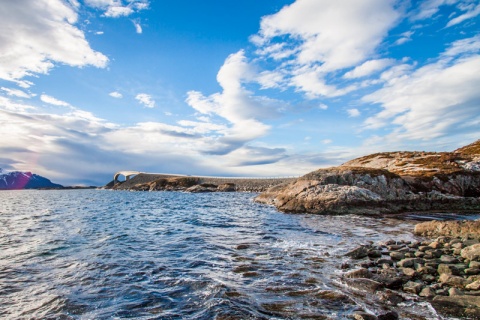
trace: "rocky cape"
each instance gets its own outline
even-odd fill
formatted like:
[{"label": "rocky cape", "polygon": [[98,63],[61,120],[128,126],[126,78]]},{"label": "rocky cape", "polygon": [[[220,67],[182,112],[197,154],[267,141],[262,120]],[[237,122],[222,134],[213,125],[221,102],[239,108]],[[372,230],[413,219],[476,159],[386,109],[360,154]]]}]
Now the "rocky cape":
[{"label": "rocky cape", "polygon": [[480,212],[480,140],[471,144],[451,152],[394,152],[378,153],[355,159],[337,167],[322,169],[309,173],[291,182],[275,186],[257,196],[255,201],[276,206],[280,211],[298,213],[331,214],[386,214],[419,211],[431,211]]},{"label": "rocky cape", "polygon": [[7,190],[30,189],[61,189],[64,187],[62,185],[53,183],[48,179],[39,175],[28,172],[24,172],[16,171],[6,172],[0,169],[0,190]]}]

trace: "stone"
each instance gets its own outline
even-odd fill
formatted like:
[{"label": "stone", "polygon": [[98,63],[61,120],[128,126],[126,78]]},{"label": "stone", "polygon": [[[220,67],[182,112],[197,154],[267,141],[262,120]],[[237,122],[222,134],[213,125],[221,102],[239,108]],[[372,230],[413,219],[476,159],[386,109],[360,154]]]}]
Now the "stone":
[{"label": "stone", "polygon": [[458,259],[452,256],[448,255],[442,255],[440,256],[440,260],[442,263],[449,264],[459,263]]},{"label": "stone", "polygon": [[390,311],[388,312],[377,316],[378,320],[395,320],[399,319],[399,316],[397,312],[394,311]]},{"label": "stone", "polygon": [[379,300],[386,304],[395,306],[405,301],[404,297],[396,292],[388,289],[384,289],[386,290],[378,291],[377,294]]},{"label": "stone", "polygon": [[361,259],[367,257],[369,250],[366,246],[360,246],[356,248],[345,254],[345,256],[351,257],[353,259]]},{"label": "stone", "polygon": [[222,192],[232,192],[236,191],[236,187],[234,183],[226,183],[218,185],[217,190],[217,191]]},{"label": "stone", "polygon": [[462,292],[464,291],[462,291],[457,288],[453,287],[448,290],[449,296],[457,296],[465,294]]},{"label": "stone", "polygon": [[469,264],[469,268],[480,268],[480,262],[476,261],[471,261]]},{"label": "stone", "polygon": [[462,289],[465,287],[466,281],[464,278],[457,276],[450,275],[446,274],[442,274],[439,278],[439,280],[440,282],[449,286],[458,288]]},{"label": "stone", "polygon": [[459,242],[457,243],[455,243],[451,245],[451,248],[456,249],[463,249],[464,247],[463,243]]},{"label": "stone", "polygon": [[407,259],[403,259],[397,262],[397,267],[404,268],[410,268],[415,267],[415,264],[420,264],[425,262],[425,260],[418,258],[405,258]]},{"label": "stone", "polygon": [[425,287],[420,291],[419,296],[427,298],[432,298],[436,295],[434,290],[433,289],[429,287]]},{"label": "stone", "polygon": [[469,284],[465,286],[466,289],[471,290],[480,290],[480,281],[476,281],[474,282]]},{"label": "stone", "polygon": [[398,252],[394,251],[389,253],[390,257],[394,260],[401,260],[405,258],[405,254],[401,252]]},{"label": "stone", "polygon": [[402,270],[403,274],[411,278],[416,276],[417,275],[416,271],[412,268],[403,268]]},{"label": "stone", "polygon": [[438,274],[440,275],[444,274],[451,275],[459,275],[460,273],[458,269],[452,265],[444,264],[439,264],[437,270]]},{"label": "stone", "polygon": [[353,314],[353,318],[356,320],[377,320],[378,318],[376,316],[365,312],[358,311]]},{"label": "stone", "polygon": [[370,279],[362,278],[356,278],[352,279],[348,278],[344,281],[351,287],[360,290],[372,293],[374,293],[379,290],[383,288],[382,284],[376,281]]},{"label": "stone", "polygon": [[476,275],[480,274],[480,269],[478,268],[468,268],[464,270],[465,274],[468,275]]},{"label": "stone", "polygon": [[415,282],[411,281],[408,281],[403,287],[403,291],[410,293],[417,294],[422,291],[423,285],[420,283]]},{"label": "stone", "polygon": [[354,270],[344,274],[344,277],[349,278],[370,278],[372,277],[372,273],[367,269],[363,268],[355,270]]},{"label": "stone", "polygon": [[465,248],[461,250],[461,255],[462,257],[471,261],[478,261],[478,259],[480,256],[480,244],[473,244],[473,245],[466,247]]},{"label": "stone", "polygon": [[380,266],[386,265],[385,264],[389,266],[393,266],[394,262],[390,259],[381,258],[381,259],[376,260],[375,263],[376,264]]},{"label": "stone", "polygon": [[367,256],[370,258],[380,258],[382,256],[382,252],[378,250],[369,250]]},{"label": "stone", "polygon": [[433,275],[437,273],[437,270],[435,268],[428,266],[421,266],[415,270],[421,274],[426,274]]},{"label": "stone", "polygon": [[436,241],[433,242],[428,246],[435,249],[442,248],[443,246],[442,244]]},{"label": "stone", "polygon": [[435,310],[440,313],[446,315],[462,318],[468,318],[473,315],[475,319],[478,318],[480,305],[480,297],[474,296],[463,295],[461,296],[436,296],[431,303]]}]

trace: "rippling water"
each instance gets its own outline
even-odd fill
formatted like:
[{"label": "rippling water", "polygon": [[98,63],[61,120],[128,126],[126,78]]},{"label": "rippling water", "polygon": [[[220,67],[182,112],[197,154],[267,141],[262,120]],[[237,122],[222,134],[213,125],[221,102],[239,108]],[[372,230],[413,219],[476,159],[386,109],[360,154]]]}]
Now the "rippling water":
[{"label": "rippling water", "polygon": [[[254,193],[232,193],[193,194],[172,192],[132,192],[93,190],[73,190],[69,191],[0,191],[0,317],[8,319],[52,318],[59,319],[119,319],[124,318],[147,319],[301,319],[344,319],[356,309],[382,310],[383,306],[373,304],[352,291],[338,280],[344,253],[358,244],[390,238],[411,240],[412,222],[353,216],[324,216],[283,214],[270,207],[253,203]],[[429,307],[405,304],[402,308],[420,315],[429,315]],[[345,299],[335,292],[344,292],[350,299]]]}]

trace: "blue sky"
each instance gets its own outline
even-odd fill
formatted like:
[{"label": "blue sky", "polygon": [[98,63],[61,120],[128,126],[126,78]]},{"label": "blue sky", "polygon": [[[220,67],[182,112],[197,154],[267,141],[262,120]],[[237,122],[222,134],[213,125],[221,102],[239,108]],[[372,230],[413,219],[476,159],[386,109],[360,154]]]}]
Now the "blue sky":
[{"label": "blue sky", "polygon": [[480,138],[480,4],[475,0],[436,0],[414,1],[375,0],[220,1],[106,0],[17,0],[2,3],[0,14],[0,169],[34,171],[62,184],[100,185],[109,181],[117,170],[131,170],[198,175],[241,176],[277,176],[300,175],[319,168],[339,164],[358,156],[381,151],[408,150],[449,151]]}]

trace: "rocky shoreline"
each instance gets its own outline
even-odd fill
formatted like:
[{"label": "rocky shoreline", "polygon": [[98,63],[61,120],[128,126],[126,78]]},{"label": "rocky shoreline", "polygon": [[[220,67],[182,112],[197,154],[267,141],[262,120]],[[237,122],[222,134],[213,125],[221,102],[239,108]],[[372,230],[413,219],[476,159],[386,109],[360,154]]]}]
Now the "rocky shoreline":
[{"label": "rocky shoreline", "polygon": [[[398,319],[398,313],[394,310],[407,300],[420,302],[425,301],[429,302],[438,313],[443,316],[473,319],[480,319],[480,240],[478,229],[476,234],[458,232],[457,237],[440,236],[434,239],[413,242],[389,240],[375,244],[371,243],[359,246],[345,255],[347,259],[339,268],[342,270],[341,281],[350,287],[369,294],[370,298],[374,299],[386,306],[389,311],[389,317],[379,316],[363,311],[359,311],[354,314],[354,319]],[[462,225],[465,230],[474,230],[480,225],[480,221],[466,221],[434,222],[433,226],[437,224],[444,226],[440,230],[458,230],[458,225]],[[415,234],[422,236],[429,234],[426,230],[433,230],[432,222],[427,222],[416,225]]]},{"label": "rocky shoreline", "polygon": [[278,210],[293,213],[334,214],[390,214],[406,212],[434,211],[475,212],[480,211],[480,139],[474,143],[451,152],[436,153],[432,152],[395,152],[375,154],[352,160],[340,166],[322,169],[309,173],[290,183],[276,186],[259,195],[254,201],[275,206]]},{"label": "rocky shoreline", "polygon": [[142,191],[176,191],[196,193],[215,192],[263,192],[276,185],[288,183],[296,179],[294,178],[224,178],[206,177],[184,176],[146,174],[139,174],[133,178],[124,182],[115,184],[112,182],[103,188],[117,190]]}]

